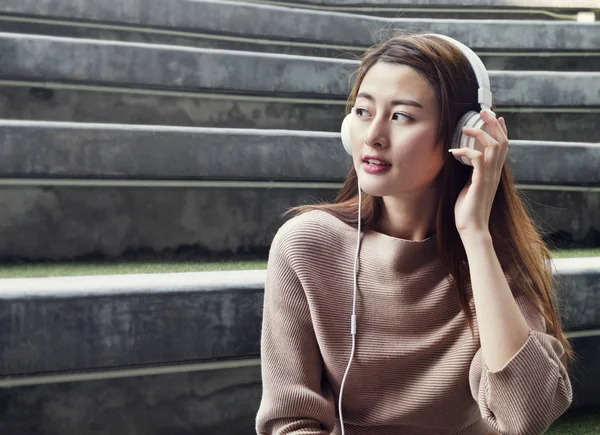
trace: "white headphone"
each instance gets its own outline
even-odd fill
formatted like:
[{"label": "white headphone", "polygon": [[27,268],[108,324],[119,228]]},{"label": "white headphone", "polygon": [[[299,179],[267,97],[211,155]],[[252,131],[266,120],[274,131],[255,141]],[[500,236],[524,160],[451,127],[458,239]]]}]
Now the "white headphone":
[{"label": "white headphone", "polygon": [[[482,109],[491,110],[492,102],[492,96],[489,79],[486,68],[481,60],[473,51],[463,44],[445,35],[430,34],[448,41],[458,48],[468,60],[476,76],[478,84],[478,102]],[[354,285],[353,306],[351,320],[351,329],[352,345],[350,358],[341,383],[338,407],[342,435],[345,435],[342,408],[342,399],[344,386],[348,375],[355,351],[357,322],[356,317],[357,283],[357,274],[361,237],[361,218],[362,198],[360,184],[358,184],[359,199],[358,210],[358,233],[354,267]],[[467,147],[476,149],[476,139],[463,134],[461,127],[465,126],[487,130],[486,126],[479,113],[474,111],[468,111],[458,122],[452,140],[451,148],[458,148]],[[341,130],[341,139],[345,150],[352,156],[350,129],[350,125],[355,109],[343,119]],[[470,159],[462,156],[454,156],[457,160],[466,165],[472,166]]]},{"label": "white headphone", "polygon": [[[492,104],[492,94],[490,88],[490,83],[487,71],[482,61],[470,48],[456,40],[447,36],[438,34],[428,34],[440,38],[450,42],[463,53],[469,62],[475,74],[478,84],[478,102],[482,109],[491,110]],[[463,134],[462,129],[464,126],[483,129],[487,132],[487,128],[479,113],[474,111],[468,111],[458,122],[452,139],[451,148],[459,148],[468,147],[474,149],[478,149],[475,138]],[[350,125],[353,113],[349,113],[344,119],[341,128],[341,137],[343,145],[348,154],[352,155],[351,146],[350,129]],[[461,163],[472,166],[469,158],[462,156],[455,156]]]}]

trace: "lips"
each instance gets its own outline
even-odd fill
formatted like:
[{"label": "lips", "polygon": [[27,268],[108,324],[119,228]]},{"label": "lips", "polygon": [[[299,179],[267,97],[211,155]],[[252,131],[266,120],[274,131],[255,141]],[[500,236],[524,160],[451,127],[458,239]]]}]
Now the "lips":
[{"label": "lips", "polygon": [[386,173],[391,170],[391,164],[385,160],[380,157],[375,156],[371,155],[368,155],[363,158],[363,162],[362,167],[365,172],[372,175],[381,175]]},{"label": "lips", "polygon": [[391,166],[391,164],[382,158],[380,157],[368,155],[363,158],[363,162],[375,165],[386,166]]}]

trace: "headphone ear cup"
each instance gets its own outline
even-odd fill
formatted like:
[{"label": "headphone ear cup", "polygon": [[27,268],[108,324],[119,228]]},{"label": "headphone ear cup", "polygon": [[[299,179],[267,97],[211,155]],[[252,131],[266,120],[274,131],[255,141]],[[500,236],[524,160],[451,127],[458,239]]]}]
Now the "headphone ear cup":
[{"label": "headphone ear cup", "polygon": [[352,151],[350,131],[350,123],[352,114],[348,114],[344,119],[341,126],[341,140],[344,148],[349,155],[352,155]]},{"label": "headphone ear cup", "polygon": [[[478,128],[483,130],[489,133],[488,128],[478,112],[473,111],[469,111],[459,120],[452,139],[451,148],[462,148],[466,147],[483,152],[483,146],[474,138],[463,134],[462,129],[463,127]],[[471,160],[465,156],[454,156],[458,161],[465,165],[472,166]]]}]

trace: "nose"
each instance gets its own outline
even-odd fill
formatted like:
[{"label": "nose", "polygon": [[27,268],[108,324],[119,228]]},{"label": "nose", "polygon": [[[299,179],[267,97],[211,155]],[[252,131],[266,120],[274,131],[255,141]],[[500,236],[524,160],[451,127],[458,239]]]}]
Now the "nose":
[{"label": "nose", "polygon": [[366,132],[365,137],[365,143],[369,146],[375,148],[381,148],[385,147],[389,144],[388,131],[385,121],[386,120],[381,117],[372,120]]}]

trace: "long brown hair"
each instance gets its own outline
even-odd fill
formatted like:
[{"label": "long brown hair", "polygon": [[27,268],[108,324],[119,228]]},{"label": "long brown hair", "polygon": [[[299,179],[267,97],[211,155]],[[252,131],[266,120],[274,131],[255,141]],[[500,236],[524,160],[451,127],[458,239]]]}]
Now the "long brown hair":
[{"label": "long brown hair", "polygon": [[[558,296],[555,292],[552,272],[549,266],[552,260],[551,253],[538,233],[541,229],[537,228],[527,213],[517,191],[509,168],[506,163],[502,169],[500,181],[491,211],[489,227],[495,249],[503,269],[511,279],[511,291],[525,296],[543,316],[546,322],[547,332],[557,338],[564,348],[562,361],[565,366],[574,358],[573,350],[562,328],[557,309]],[[363,79],[370,68],[378,62],[385,62],[410,66],[422,74],[435,89],[441,116],[438,135],[446,149],[450,148],[452,136],[458,121],[468,110],[480,111],[477,101],[477,80],[469,62],[461,52],[450,43],[433,35],[411,34],[398,34],[387,39],[368,50],[363,57],[351,92],[347,102],[347,112],[350,112]],[[440,191],[436,220],[436,236],[439,254],[442,265],[448,271],[450,284],[458,293],[461,306],[473,333],[473,315],[470,306],[471,296],[467,289],[470,278],[466,254],[455,224],[454,215],[454,206],[459,193],[471,177],[473,168],[460,163],[446,151],[444,166],[437,178]],[[357,228],[358,212],[358,187],[356,170],[352,167],[342,187],[333,203],[305,205],[288,210],[299,214],[318,209],[327,211],[349,225]],[[361,216],[361,224],[364,231],[375,229],[382,214],[383,199],[363,193]]]}]

